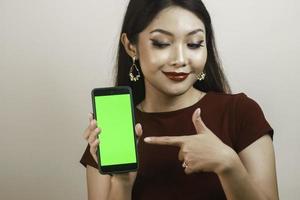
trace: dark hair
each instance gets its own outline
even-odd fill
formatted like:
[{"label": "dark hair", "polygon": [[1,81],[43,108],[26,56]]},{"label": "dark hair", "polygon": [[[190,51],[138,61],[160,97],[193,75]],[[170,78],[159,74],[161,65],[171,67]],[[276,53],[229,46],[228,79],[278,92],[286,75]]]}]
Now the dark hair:
[{"label": "dark hair", "polygon": [[[127,9],[123,23],[120,38],[122,33],[126,33],[131,44],[138,44],[138,34],[144,30],[161,10],[171,6],[179,6],[192,12],[199,17],[205,25],[207,46],[207,60],[204,69],[206,76],[204,80],[195,82],[194,87],[205,92],[211,91],[227,93],[231,93],[230,87],[221,67],[221,63],[217,53],[210,16],[205,6],[201,0],[130,0]],[[126,52],[119,38],[119,42],[116,65],[115,67],[116,73],[115,82],[115,86],[128,86],[132,87],[134,104],[135,106],[145,98],[145,91],[144,78],[142,72],[141,77],[137,82],[131,82],[129,78],[129,70],[132,64],[132,59]],[[138,61],[136,63],[141,73],[140,65]]]}]

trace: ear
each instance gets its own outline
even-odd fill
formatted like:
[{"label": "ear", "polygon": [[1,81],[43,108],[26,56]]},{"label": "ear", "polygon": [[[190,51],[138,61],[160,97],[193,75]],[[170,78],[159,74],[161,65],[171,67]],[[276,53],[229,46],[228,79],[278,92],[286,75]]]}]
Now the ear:
[{"label": "ear", "polygon": [[137,49],[135,45],[131,44],[128,38],[126,33],[122,33],[121,36],[121,41],[128,55],[132,58],[134,56],[136,56],[137,60],[138,58],[138,53]]}]

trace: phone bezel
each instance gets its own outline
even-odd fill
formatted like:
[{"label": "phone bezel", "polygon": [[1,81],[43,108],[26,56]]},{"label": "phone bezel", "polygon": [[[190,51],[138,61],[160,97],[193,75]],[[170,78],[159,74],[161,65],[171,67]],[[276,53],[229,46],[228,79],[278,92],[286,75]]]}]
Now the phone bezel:
[{"label": "phone bezel", "polygon": [[[92,104],[94,116],[92,117],[97,120],[95,101],[95,97],[98,96],[112,95],[121,94],[129,94],[130,96],[131,107],[133,128],[134,132],[135,148],[136,163],[132,163],[113,165],[105,166],[101,166],[100,152],[99,150],[101,145],[101,141],[97,149],[98,167],[99,172],[102,174],[127,173],[125,172],[137,171],[138,167],[138,161],[137,142],[137,138],[135,132],[135,121],[134,106],[133,102],[132,91],[130,87],[128,86],[115,86],[117,87],[112,87],[94,88],[91,93],[92,99]],[[97,137],[99,140],[98,136]]]}]

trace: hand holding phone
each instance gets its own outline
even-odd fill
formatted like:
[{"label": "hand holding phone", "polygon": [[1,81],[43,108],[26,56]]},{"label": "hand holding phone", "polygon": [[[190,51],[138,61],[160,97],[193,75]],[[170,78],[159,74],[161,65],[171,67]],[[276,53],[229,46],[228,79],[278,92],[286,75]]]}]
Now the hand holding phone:
[{"label": "hand holding phone", "polygon": [[[84,139],[88,141],[90,148],[90,152],[96,163],[98,163],[97,153],[97,149],[99,144],[99,139],[97,139],[97,135],[102,133],[101,132],[101,127],[97,127],[99,128],[99,132],[96,131],[97,126],[96,125],[97,123],[95,119],[94,121],[93,113],[89,113],[89,124],[85,131],[83,135]],[[113,173],[114,180],[120,183],[120,182],[126,185],[133,185],[136,178],[137,172],[128,172],[130,173],[114,174]],[[139,122],[135,126],[135,130],[137,139],[139,140],[143,133],[142,126]]]},{"label": "hand holding phone", "polygon": [[[98,134],[102,133],[101,132],[101,128],[102,127],[97,127],[97,121],[93,119],[93,113],[89,113],[89,118],[88,116],[89,122],[88,127],[86,128],[84,132],[83,137],[89,144],[90,148],[90,152],[96,163],[98,164],[97,151],[99,143]],[[135,126],[135,130],[138,142],[143,133],[142,126],[139,122]],[[99,130],[100,131],[95,130],[98,128]]]}]

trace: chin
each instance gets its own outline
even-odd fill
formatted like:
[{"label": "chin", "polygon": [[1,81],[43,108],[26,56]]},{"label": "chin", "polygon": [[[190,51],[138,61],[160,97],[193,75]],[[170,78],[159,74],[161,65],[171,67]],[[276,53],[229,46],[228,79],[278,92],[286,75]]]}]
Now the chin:
[{"label": "chin", "polygon": [[163,91],[170,96],[179,96],[185,93],[192,87],[193,87],[192,85],[190,86],[185,86],[181,87],[177,86],[165,88],[164,89]]},{"label": "chin", "polygon": [[184,94],[192,88],[193,88],[194,81],[190,80],[184,80],[186,81],[175,83],[171,83],[167,81],[147,82],[149,83],[145,82],[145,85],[149,84],[149,86],[151,85],[153,89],[160,91],[160,93],[164,94],[168,96],[175,96],[173,97],[179,96]]}]

